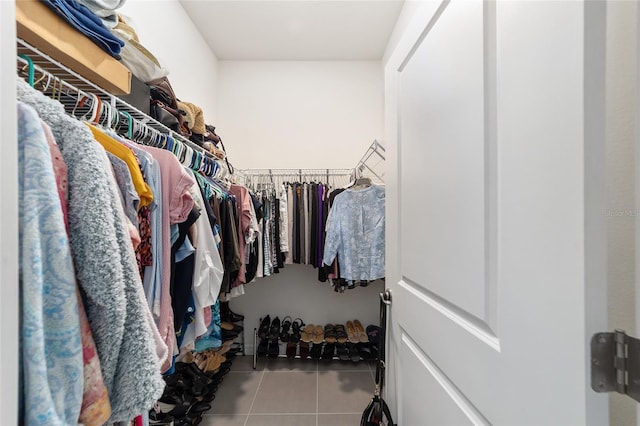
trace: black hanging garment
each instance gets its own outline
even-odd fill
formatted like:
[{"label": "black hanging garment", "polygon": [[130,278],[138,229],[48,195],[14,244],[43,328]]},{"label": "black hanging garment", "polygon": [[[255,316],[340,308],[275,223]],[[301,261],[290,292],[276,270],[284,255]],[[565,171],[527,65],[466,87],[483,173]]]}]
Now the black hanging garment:
[{"label": "black hanging garment", "polygon": [[376,361],[376,371],[374,396],[365,409],[362,416],[360,426],[378,426],[382,425],[389,426],[396,426],[393,420],[388,406],[381,396],[383,386],[385,370],[385,346],[386,324],[387,293],[380,293],[380,327],[378,347],[378,357]]}]

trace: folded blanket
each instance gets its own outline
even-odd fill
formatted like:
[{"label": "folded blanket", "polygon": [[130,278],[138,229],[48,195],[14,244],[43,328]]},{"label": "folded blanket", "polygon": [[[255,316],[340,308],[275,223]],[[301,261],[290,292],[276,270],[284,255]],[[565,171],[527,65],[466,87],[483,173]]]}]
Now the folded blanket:
[{"label": "folded blanket", "polygon": [[117,15],[115,11],[120,8],[125,4],[126,0],[76,0],[81,4],[87,7],[96,15],[101,18],[104,24],[109,28],[113,28],[118,22]]},{"label": "folded blanket", "polygon": [[111,31],[114,35],[126,42],[121,51],[121,61],[141,82],[147,82],[159,79],[168,75],[168,71],[162,67],[156,57],[143,46],[140,44],[139,39],[134,29],[122,16],[117,15],[117,24]]},{"label": "folded blanket", "polygon": [[42,0],[44,4],[51,8],[61,17],[80,32],[87,36],[96,44],[116,59],[120,59],[120,52],[125,43],[113,35],[104,25],[101,19],[85,6],[76,2],[75,0]]}]

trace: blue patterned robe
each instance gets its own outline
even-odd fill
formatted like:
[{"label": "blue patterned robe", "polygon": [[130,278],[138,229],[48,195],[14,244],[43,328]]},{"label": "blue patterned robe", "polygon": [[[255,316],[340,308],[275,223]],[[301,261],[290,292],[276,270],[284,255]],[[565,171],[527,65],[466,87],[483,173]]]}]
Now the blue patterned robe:
[{"label": "blue patterned robe", "polygon": [[68,425],[77,424],[83,398],[83,363],[75,275],[49,148],[39,116],[31,107],[18,103],[19,184],[19,221],[21,301],[21,355],[24,416],[25,425]]}]

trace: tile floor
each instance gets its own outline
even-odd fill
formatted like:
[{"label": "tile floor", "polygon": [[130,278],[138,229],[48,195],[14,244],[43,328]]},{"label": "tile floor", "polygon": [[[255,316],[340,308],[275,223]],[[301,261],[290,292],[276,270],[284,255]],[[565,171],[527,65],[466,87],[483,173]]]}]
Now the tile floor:
[{"label": "tile floor", "polygon": [[284,358],[268,359],[260,357],[256,370],[253,369],[252,356],[236,357],[229,372],[225,377],[219,388],[211,409],[203,418],[201,426],[359,426],[362,412],[371,399],[374,388],[374,365],[363,361],[357,363],[337,361],[291,360]]}]

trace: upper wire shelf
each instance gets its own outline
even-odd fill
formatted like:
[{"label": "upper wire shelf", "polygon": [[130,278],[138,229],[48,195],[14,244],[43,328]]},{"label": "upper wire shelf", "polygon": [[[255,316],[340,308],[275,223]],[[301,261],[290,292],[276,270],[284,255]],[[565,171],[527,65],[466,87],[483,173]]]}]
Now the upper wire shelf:
[{"label": "upper wire shelf", "polygon": [[330,178],[336,178],[347,177],[351,182],[361,177],[369,177],[378,184],[384,184],[384,169],[385,155],[386,151],[383,145],[375,139],[365,152],[354,168],[350,169],[250,169],[236,170],[235,177],[237,181],[242,181],[246,184],[257,183],[269,183],[274,184],[280,182],[298,180],[298,181],[309,180],[322,180],[329,181]]},{"label": "upper wire shelf", "polygon": [[[45,53],[21,39],[17,39],[17,46],[18,60],[23,62],[32,61],[34,68],[41,73],[46,74],[55,79],[51,84],[58,84],[74,91],[79,95],[93,95],[120,112],[128,113],[136,124],[147,127],[161,134],[169,135],[175,140],[205,155],[210,161],[215,162],[218,168],[217,179],[225,179],[230,175],[225,163],[217,160],[211,153],[160,123],[116,96],[111,94],[97,85],[91,82],[66,66],[55,60]],[[61,102],[67,110],[73,109],[75,101],[64,97],[60,97],[56,99]],[[22,59],[20,55],[27,56],[28,60]]]},{"label": "upper wire shelf", "polygon": [[386,151],[383,145],[375,139],[363,155],[354,169],[354,179],[357,178],[367,176],[372,178],[379,183],[384,183],[385,171],[384,167]]}]

